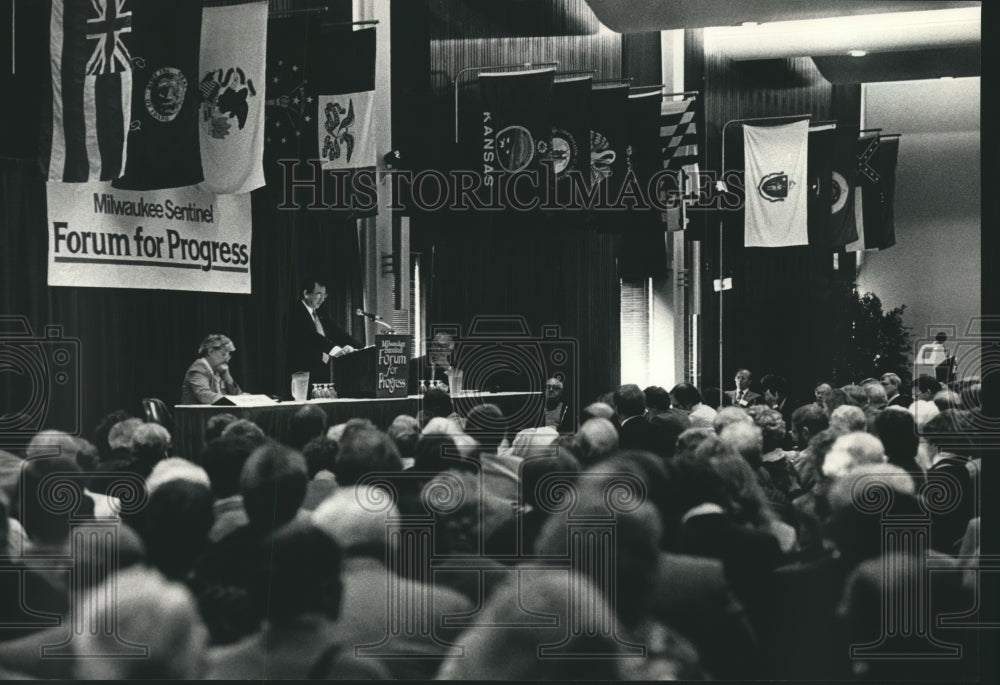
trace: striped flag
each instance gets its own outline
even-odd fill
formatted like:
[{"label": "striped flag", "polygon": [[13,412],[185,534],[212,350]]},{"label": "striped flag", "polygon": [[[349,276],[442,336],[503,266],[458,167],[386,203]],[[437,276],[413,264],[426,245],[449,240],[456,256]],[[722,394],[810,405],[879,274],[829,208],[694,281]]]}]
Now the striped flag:
[{"label": "striped flag", "polygon": [[126,159],[126,142],[130,120],[132,89],[132,70],[129,46],[132,15],[129,0],[52,0],[49,29],[51,83],[52,87],[50,139],[43,144],[43,166],[47,171],[48,180],[59,182],[112,181],[122,174]]},{"label": "striped flag", "polygon": [[[660,185],[664,192],[679,192],[684,198],[693,197],[697,191],[696,184],[699,171],[698,162],[698,133],[696,120],[697,106],[697,97],[677,101],[663,99],[660,109],[660,142],[663,168],[679,172],[676,187],[669,187],[666,182]],[[689,200],[682,200],[676,208],[661,213],[661,219],[667,230],[683,230],[686,226],[686,205]],[[673,204],[665,197],[660,197],[664,204]]]}]

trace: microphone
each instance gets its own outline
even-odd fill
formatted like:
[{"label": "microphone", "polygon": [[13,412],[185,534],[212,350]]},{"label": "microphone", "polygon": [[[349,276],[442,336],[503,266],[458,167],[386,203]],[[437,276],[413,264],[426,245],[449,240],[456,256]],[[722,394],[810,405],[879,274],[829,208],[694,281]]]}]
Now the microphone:
[{"label": "microphone", "polygon": [[377,314],[364,311],[359,308],[355,310],[355,316],[362,316],[368,318],[373,321],[381,321],[382,317]]}]

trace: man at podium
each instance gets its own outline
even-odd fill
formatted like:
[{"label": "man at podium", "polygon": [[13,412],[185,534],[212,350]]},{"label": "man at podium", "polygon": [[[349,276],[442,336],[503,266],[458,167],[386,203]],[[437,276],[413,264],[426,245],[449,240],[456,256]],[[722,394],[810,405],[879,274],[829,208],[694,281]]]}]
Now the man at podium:
[{"label": "man at podium", "polygon": [[328,382],[330,377],[329,364],[330,358],[349,354],[364,345],[331,321],[321,306],[327,297],[326,285],[317,278],[310,276],[302,281],[299,289],[300,299],[292,304],[285,322],[287,373],[306,371],[310,372],[310,382]]}]

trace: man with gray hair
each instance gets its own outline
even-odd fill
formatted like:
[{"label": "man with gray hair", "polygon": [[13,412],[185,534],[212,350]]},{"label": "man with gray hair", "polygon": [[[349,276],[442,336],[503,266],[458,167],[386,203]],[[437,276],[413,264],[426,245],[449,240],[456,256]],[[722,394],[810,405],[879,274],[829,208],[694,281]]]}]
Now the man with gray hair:
[{"label": "man with gray hair", "polygon": [[908,408],[912,401],[910,397],[899,392],[903,382],[897,374],[888,371],[881,376],[880,383],[885,390],[888,402],[888,406],[898,406]]},{"label": "man with gray hair", "polygon": [[603,418],[593,418],[583,424],[577,434],[577,443],[579,450],[577,455],[581,463],[586,466],[596,463],[609,456],[618,449],[619,441],[619,435],[611,421]]}]

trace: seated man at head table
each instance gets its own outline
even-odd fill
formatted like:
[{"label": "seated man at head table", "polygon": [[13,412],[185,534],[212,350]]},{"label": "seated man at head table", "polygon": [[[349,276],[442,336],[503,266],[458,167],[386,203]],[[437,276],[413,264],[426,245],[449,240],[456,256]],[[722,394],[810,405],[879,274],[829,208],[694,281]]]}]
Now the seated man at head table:
[{"label": "seated man at head table", "polygon": [[210,334],[202,341],[199,350],[199,358],[193,362],[186,372],[181,391],[180,404],[214,404],[227,395],[239,395],[244,393],[231,375],[228,363],[232,354],[235,350],[235,346],[227,336],[219,334]]}]

